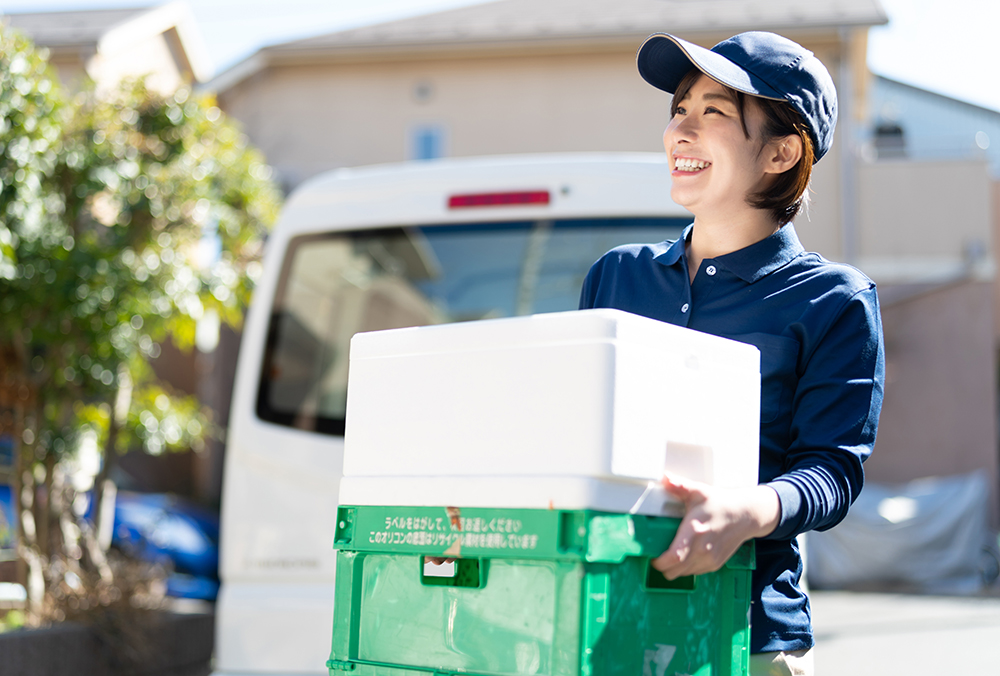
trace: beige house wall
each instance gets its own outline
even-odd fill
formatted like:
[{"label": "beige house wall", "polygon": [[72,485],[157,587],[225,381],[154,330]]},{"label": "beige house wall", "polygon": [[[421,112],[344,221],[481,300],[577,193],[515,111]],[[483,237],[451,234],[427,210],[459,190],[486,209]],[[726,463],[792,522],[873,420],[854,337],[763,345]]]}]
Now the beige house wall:
[{"label": "beige house wall", "polygon": [[991,183],[985,161],[904,161],[900,160],[861,164],[859,168],[859,201],[861,216],[859,265],[867,272],[885,281],[907,282],[960,269],[964,264],[990,258],[994,249],[991,213]]},{"label": "beige house wall", "polygon": [[50,65],[54,68],[60,81],[68,90],[73,91],[80,89],[83,80],[88,77],[85,66],[85,61],[79,53],[65,54],[67,53],[51,53],[49,60]]},{"label": "beige house wall", "polygon": [[839,144],[835,143],[826,156],[814,167],[807,210],[796,218],[794,224],[798,235],[806,250],[818,252],[830,260],[845,261],[843,247],[843,204],[841,166],[841,152]]},{"label": "beige house wall", "polygon": [[[330,168],[409,160],[408,132],[416,124],[436,123],[445,127],[447,156],[585,150],[662,151],[661,135],[668,119],[669,99],[644,83],[635,72],[632,55],[622,53],[495,57],[273,67],[219,95],[220,104],[228,113],[243,122],[250,137],[266,154],[270,162],[295,183]],[[428,92],[425,99],[417,98],[420,90]]]}]

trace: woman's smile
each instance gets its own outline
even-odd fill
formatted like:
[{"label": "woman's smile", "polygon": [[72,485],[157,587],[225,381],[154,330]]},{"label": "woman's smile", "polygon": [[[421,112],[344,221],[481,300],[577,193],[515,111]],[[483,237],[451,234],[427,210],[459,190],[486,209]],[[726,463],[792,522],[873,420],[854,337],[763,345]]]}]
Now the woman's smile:
[{"label": "woman's smile", "polygon": [[683,157],[674,157],[674,173],[688,174],[701,172],[711,166],[710,162],[698,159]]}]

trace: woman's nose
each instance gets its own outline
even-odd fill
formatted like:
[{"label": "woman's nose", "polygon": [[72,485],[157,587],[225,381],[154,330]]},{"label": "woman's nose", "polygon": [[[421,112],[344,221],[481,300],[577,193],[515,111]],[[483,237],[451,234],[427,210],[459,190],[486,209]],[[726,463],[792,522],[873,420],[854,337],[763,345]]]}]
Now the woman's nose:
[{"label": "woman's nose", "polygon": [[669,135],[672,139],[677,142],[694,140],[697,134],[697,123],[690,114],[685,116],[675,116],[668,125],[665,134],[665,138]]}]

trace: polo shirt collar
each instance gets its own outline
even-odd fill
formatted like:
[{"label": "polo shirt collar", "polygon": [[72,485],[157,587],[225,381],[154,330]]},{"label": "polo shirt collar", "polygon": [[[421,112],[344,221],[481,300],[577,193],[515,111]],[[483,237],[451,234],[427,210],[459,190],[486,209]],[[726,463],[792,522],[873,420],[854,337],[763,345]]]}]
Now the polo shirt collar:
[{"label": "polo shirt collar", "polygon": [[752,283],[782,267],[801,254],[804,250],[791,223],[789,223],[767,238],[742,249],[716,258],[715,263],[722,266],[748,283]]},{"label": "polo shirt collar", "polygon": [[[782,267],[804,252],[793,225],[789,223],[767,238],[742,249],[713,259],[716,265],[720,265],[747,283],[752,283]],[[661,253],[657,254],[654,258],[658,263],[669,266],[676,264],[684,254],[686,243],[690,236],[693,224],[685,228],[681,237],[672,243]]]},{"label": "polo shirt collar", "polygon": [[686,243],[689,238],[694,224],[689,224],[683,231],[681,236],[676,240],[672,242],[665,242],[660,244],[658,248],[664,248],[661,252],[654,255],[654,260],[663,265],[670,266],[677,264],[684,255]]}]

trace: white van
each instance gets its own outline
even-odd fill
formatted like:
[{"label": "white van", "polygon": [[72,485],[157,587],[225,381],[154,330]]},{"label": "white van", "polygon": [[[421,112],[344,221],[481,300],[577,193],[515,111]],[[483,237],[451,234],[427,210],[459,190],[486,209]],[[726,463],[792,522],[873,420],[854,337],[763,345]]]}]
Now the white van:
[{"label": "white van", "polygon": [[223,492],[221,570],[222,587],[218,602],[215,667],[218,675],[326,673],[332,629],[335,554],[332,548],[342,462],[349,342],[354,332],[576,309],[584,275],[599,256],[617,244],[675,239],[691,216],[669,199],[670,174],[663,154],[564,154],[444,160],[334,171],[306,183],[291,196],[268,243],[263,272],[245,325],[232,403]]}]

